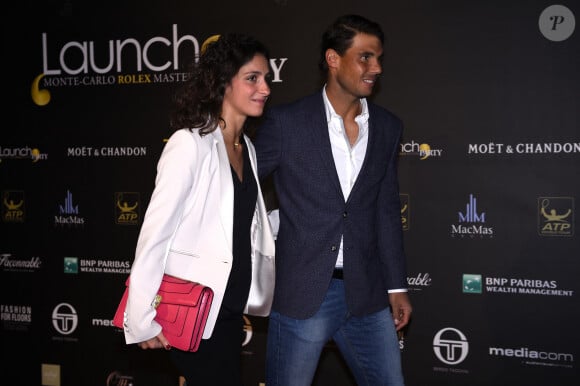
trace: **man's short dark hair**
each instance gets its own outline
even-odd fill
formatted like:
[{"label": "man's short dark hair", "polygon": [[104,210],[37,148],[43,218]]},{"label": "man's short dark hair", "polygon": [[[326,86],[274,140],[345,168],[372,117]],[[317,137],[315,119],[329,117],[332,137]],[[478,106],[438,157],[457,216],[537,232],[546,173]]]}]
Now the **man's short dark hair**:
[{"label": "man's short dark hair", "polygon": [[331,24],[323,34],[320,49],[320,58],[319,65],[322,71],[326,72],[328,69],[325,56],[327,49],[334,49],[341,57],[352,44],[352,40],[357,33],[363,33],[375,36],[384,44],[384,34],[379,24],[359,15],[353,14],[348,14],[340,17]]}]

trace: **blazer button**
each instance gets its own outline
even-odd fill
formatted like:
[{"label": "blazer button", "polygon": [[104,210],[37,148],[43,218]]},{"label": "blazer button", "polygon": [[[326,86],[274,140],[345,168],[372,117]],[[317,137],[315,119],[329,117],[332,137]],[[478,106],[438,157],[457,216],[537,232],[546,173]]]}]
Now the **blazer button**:
[{"label": "blazer button", "polygon": [[344,212],[343,213],[343,218],[347,218],[348,215],[346,211]]},{"label": "blazer button", "polygon": [[331,248],[331,252],[332,250],[333,252],[337,250],[337,248],[334,244]]}]

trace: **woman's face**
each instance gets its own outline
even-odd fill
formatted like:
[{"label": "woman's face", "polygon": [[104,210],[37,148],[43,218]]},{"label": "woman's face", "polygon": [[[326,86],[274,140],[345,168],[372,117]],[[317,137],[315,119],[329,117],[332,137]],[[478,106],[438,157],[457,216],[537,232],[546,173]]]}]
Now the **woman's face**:
[{"label": "woman's face", "polygon": [[260,116],[263,112],[267,98],[270,94],[270,88],[268,84],[268,79],[270,76],[270,72],[267,60],[262,54],[256,54],[251,60],[242,66],[226,88],[224,96],[222,111],[226,114],[231,114],[240,115],[246,117],[251,116],[255,117]]}]

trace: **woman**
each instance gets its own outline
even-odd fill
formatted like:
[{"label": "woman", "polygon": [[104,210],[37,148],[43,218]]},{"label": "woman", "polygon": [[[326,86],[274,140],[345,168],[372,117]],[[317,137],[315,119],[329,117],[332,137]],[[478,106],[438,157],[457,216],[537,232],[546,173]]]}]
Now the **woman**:
[{"label": "woman", "polygon": [[[192,76],[176,96],[176,106],[170,125],[176,130],[165,145],[158,164],[155,186],[138,239],[135,259],[132,267],[124,330],[127,344],[136,343],[143,349],[165,348],[189,385],[241,385],[241,353],[243,338],[243,313],[265,316],[269,313],[273,289],[274,241],[257,176],[255,149],[243,131],[247,118],[261,116],[270,91],[268,80],[270,76],[267,49],[254,38],[239,34],[225,34],[202,48],[202,53],[192,72]],[[214,292],[214,298],[200,347],[197,352],[185,352],[171,347],[155,317],[155,308],[151,305],[164,273],[210,286]]]}]

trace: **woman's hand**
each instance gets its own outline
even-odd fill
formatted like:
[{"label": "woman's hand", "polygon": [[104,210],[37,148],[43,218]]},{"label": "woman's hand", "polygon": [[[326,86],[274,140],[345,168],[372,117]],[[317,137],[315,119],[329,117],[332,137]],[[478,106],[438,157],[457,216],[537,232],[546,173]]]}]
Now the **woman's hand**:
[{"label": "woman's hand", "polygon": [[164,336],[162,332],[160,332],[157,336],[146,341],[145,341],[138,343],[139,347],[145,350],[146,349],[159,349],[163,348],[166,350],[170,350],[171,346],[168,341]]}]

